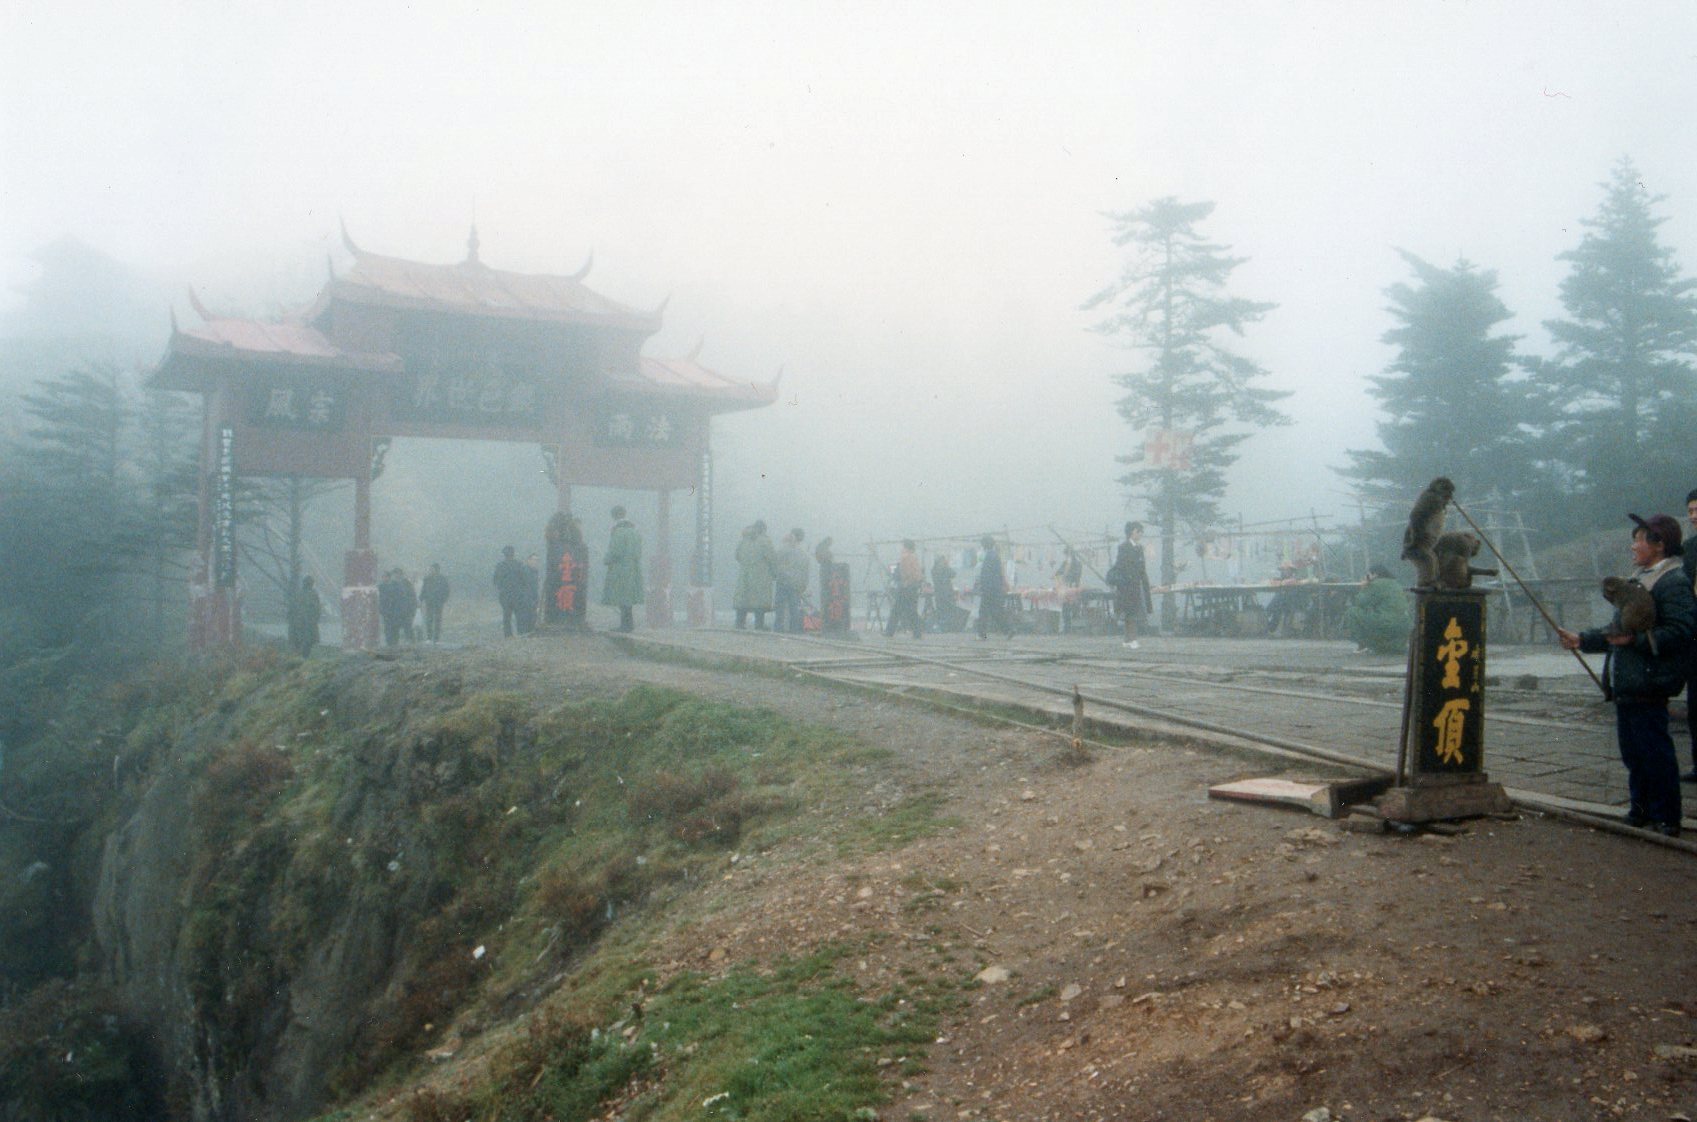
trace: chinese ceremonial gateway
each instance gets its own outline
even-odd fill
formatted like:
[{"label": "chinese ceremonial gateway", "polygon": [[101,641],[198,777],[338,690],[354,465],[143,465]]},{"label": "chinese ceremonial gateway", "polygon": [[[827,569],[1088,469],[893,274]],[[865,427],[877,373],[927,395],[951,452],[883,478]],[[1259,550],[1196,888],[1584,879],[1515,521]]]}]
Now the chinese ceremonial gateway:
[{"label": "chinese ceremonial gateway", "polygon": [[696,353],[675,360],[648,357],[641,348],[661,327],[663,306],[649,313],[622,306],[583,285],[591,262],[569,276],[519,274],[483,265],[474,228],[462,263],[434,265],[369,254],[342,235],[355,264],[345,275],[332,276],[309,309],[277,322],[218,317],[194,302],[203,325],[174,331],[153,380],[159,388],[198,393],[204,397],[199,535],[200,577],[194,584],[193,641],[200,645],[236,642],[241,630],[229,492],[237,476],[313,476],[354,481],[354,528],[342,595],[344,646],[375,645],[375,558],[370,548],[370,484],[394,436],[532,442],[540,445],[557,488],[559,510],[568,510],[573,484],[656,491],[659,501],[657,551],[648,564],[650,620],[661,625],[672,620],[671,560],[668,556],[670,491],[688,488],[696,499],[696,538],[691,566],[691,616],[704,611],[711,577],[711,416],[766,405],[776,400],[776,384],[735,380],[703,367]]}]

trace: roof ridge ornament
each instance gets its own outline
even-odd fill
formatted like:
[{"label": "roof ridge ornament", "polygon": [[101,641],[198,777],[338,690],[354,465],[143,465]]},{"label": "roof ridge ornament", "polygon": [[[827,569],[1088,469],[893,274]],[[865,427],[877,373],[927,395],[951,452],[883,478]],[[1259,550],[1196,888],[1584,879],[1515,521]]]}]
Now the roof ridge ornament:
[{"label": "roof ridge ornament", "polygon": [[189,301],[192,308],[201,318],[203,322],[211,322],[222,317],[214,316],[201,302],[191,284],[187,288]]},{"label": "roof ridge ornament", "polygon": [[666,297],[661,301],[652,314],[652,318],[657,322],[663,321],[664,313],[673,294],[668,293]]},{"label": "roof ridge ornament", "polygon": [[594,250],[591,248],[586,259],[583,264],[570,278],[573,282],[579,282],[583,281],[590,271],[594,263]]},{"label": "roof ridge ornament", "polygon": [[696,343],[687,356],[688,361],[697,362],[704,345],[705,339],[704,334],[699,336]]},{"label": "roof ridge ornament", "polygon": [[778,370],[770,385],[771,390],[776,392],[779,386],[785,370],[784,366],[781,365]]},{"label": "roof ridge ornament", "polygon": [[361,256],[362,252],[358,246],[352,240],[348,232],[344,218],[338,216],[341,238],[344,246],[348,252],[356,256]]},{"label": "roof ridge ornament", "polygon": [[480,241],[475,223],[472,223],[467,243],[467,251],[466,264],[481,264],[479,256]]}]

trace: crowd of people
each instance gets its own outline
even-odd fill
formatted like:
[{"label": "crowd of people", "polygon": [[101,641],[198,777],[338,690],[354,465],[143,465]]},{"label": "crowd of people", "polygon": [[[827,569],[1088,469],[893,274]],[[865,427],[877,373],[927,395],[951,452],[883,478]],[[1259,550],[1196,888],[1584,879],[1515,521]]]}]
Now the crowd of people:
[{"label": "crowd of people", "polygon": [[[815,608],[809,593],[810,575],[802,528],[791,529],[775,547],[763,519],[744,528],[735,551],[737,581],[732,604],[735,628],[795,634],[819,625],[820,616],[830,614],[827,604]],[[928,572],[915,539],[904,539],[897,560],[888,567],[885,594],[890,608],[882,623],[886,637],[909,631],[918,640],[928,631],[955,632],[965,630],[974,613],[961,605],[949,549],[935,553]],[[968,592],[977,600],[976,631],[981,639],[995,633],[1012,636],[1017,628],[1009,600],[1012,590],[1001,546],[992,535],[983,536],[974,550],[964,550],[973,578]],[[1137,648],[1137,629],[1147,618],[1153,605],[1140,523],[1129,523],[1106,579],[1113,590],[1114,612],[1123,622],[1125,646]],[[1085,567],[1083,554],[1068,545],[1054,576],[1063,632],[1075,626]],[[819,569],[822,602],[834,563],[831,538],[823,539],[813,553]]]},{"label": "crowd of people", "polygon": [[[1685,501],[1691,536],[1682,540],[1678,521],[1665,514],[1632,519],[1630,581],[1648,592],[1654,606],[1654,625],[1636,631],[1625,628],[1619,611],[1607,626],[1580,631],[1556,628],[1557,642],[1567,650],[1606,654],[1602,682],[1615,710],[1620,754],[1629,774],[1629,823],[1677,836],[1680,826],[1680,783],[1697,783],[1697,748],[1689,769],[1681,773],[1669,729],[1669,700],[1685,691],[1692,742],[1697,745],[1697,540],[1697,489]],[[803,529],[794,527],[774,546],[763,520],[743,530],[734,555],[739,570],[732,604],[735,628],[799,634],[829,614],[809,597],[811,576]],[[539,612],[572,628],[583,628],[589,554],[578,520],[564,511],[550,521],[547,588],[537,555],[519,561],[514,546],[506,546],[492,576],[506,637],[535,632]],[[947,552],[937,552],[929,568],[929,613],[921,613],[928,575],[915,540],[906,539],[888,573],[890,610],[883,629],[888,638],[907,630],[918,640],[927,630],[963,631],[971,614],[957,602],[956,571]],[[383,645],[439,641],[450,585],[438,563],[416,585],[401,567],[386,571],[376,587]],[[1382,566],[1373,566],[1344,619],[1345,628],[1363,652],[1392,653],[1405,643],[1409,627],[1407,598],[1401,584]],[[1127,649],[1136,649],[1153,605],[1141,522],[1128,522],[1104,577]],[[618,609],[620,632],[634,630],[634,607],[644,601],[641,536],[620,505],[612,513],[600,603]],[[981,639],[1016,631],[1008,609],[1009,582],[996,538],[986,534],[978,543],[972,592],[977,599],[976,632]],[[322,601],[309,576],[287,598],[287,627],[289,648],[305,658],[318,643]],[[1084,556],[1068,545],[1054,579],[1062,610],[1061,628],[1071,628],[1084,570]],[[814,548],[823,601],[838,567],[829,536]],[[834,609],[840,625],[847,627],[846,603]]]}]

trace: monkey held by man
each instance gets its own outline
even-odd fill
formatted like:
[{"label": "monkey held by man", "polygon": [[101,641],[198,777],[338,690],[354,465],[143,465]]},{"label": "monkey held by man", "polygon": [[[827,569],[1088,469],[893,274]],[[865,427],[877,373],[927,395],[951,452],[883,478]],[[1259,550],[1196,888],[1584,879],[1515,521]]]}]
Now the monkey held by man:
[{"label": "monkey held by man", "polygon": [[1640,634],[1649,633],[1652,650],[1656,651],[1656,643],[1652,630],[1658,620],[1654,600],[1650,591],[1635,581],[1612,576],[1602,579],[1602,592],[1606,600],[1617,608],[1619,619],[1618,626],[1612,623],[1606,632],[1610,634]]},{"label": "monkey held by man", "polygon": [[1434,587],[1437,579],[1437,559],[1433,550],[1443,532],[1446,508],[1454,494],[1454,484],[1446,477],[1436,477],[1417,499],[1410,513],[1408,526],[1405,532],[1401,558],[1414,563],[1416,568],[1416,586],[1421,587]]},{"label": "monkey held by man", "polygon": [[1471,587],[1472,577],[1477,575],[1496,576],[1499,570],[1471,565],[1471,560],[1479,551],[1481,544],[1479,538],[1469,532],[1453,531],[1440,535],[1433,547],[1436,571],[1436,587],[1447,590],[1467,589]]}]

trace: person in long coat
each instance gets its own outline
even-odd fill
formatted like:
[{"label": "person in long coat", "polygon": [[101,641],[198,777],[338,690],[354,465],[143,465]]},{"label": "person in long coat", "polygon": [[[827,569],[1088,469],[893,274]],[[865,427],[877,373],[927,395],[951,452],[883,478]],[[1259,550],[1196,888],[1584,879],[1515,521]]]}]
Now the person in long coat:
[{"label": "person in long coat", "polygon": [[749,612],[755,616],[755,630],[766,630],[765,613],[772,610],[774,599],[774,570],[775,552],[763,521],[758,520],[744,531],[734,556],[740,570],[733,604],[736,628],[744,629]]},{"label": "person in long coat", "polygon": [[320,633],[319,627],[322,610],[322,604],[311,576],[306,576],[290,600],[287,611],[288,642],[290,647],[304,659],[310,656],[311,649],[319,642]]},{"label": "person in long coat", "polygon": [[805,534],[800,528],[795,528],[785,536],[775,558],[774,571],[776,580],[773,630],[798,634],[804,631],[802,602],[809,582],[810,566],[806,555],[801,548]]},{"label": "person in long coat", "polygon": [[977,632],[980,639],[987,639],[989,630],[993,626],[1011,639],[1014,632],[1006,611],[1007,583],[1000,556],[993,538],[987,535],[980,540],[983,554],[975,588],[979,601]]},{"label": "person in long coat", "polygon": [[634,630],[634,605],[644,602],[641,568],[642,537],[626,516],[623,506],[615,506],[611,512],[614,522],[604,563],[606,567],[602,596],[602,604],[619,607],[620,613],[619,631],[628,633]]},{"label": "person in long coat", "polygon": [[426,638],[431,643],[439,643],[444,606],[450,596],[451,588],[448,579],[441,572],[439,563],[433,563],[427,575],[423,578],[419,597],[423,607]]},{"label": "person in long coat", "polygon": [[1152,592],[1148,578],[1146,558],[1142,543],[1143,525],[1136,521],[1125,523],[1125,540],[1119,545],[1115,563],[1105,577],[1114,590],[1115,611],[1122,618],[1124,629],[1123,647],[1138,650],[1137,628],[1147,617],[1152,605]]},{"label": "person in long coat", "polygon": [[502,611],[503,636],[512,638],[515,633],[515,623],[519,621],[527,589],[528,579],[523,563],[516,559],[514,546],[503,546],[503,558],[495,568],[492,579]]}]

